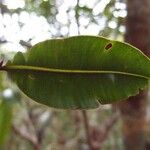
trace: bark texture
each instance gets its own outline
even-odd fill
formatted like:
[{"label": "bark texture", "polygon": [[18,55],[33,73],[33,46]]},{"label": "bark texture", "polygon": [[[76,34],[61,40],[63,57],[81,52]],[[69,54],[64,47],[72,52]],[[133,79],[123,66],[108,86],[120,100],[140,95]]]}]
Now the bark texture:
[{"label": "bark texture", "polygon": [[[144,136],[144,129],[146,121],[145,119],[146,113],[146,107],[147,91],[141,91],[139,95],[132,97],[130,97],[127,101],[123,102],[119,105],[122,119],[123,121],[123,131],[125,150],[146,150],[146,142]],[[127,10],[128,14],[126,20],[126,30],[125,41],[135,46],[141,50],[147,55],[149,56],[150,54],[150,0],[127,0]]]}]

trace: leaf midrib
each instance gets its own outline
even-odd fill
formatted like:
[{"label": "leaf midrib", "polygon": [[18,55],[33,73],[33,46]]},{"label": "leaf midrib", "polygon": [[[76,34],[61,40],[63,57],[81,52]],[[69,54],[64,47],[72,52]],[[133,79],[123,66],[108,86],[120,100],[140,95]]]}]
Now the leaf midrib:
[{"label": "leaf midrib", "polygon": [[150,79],[150,77],[138,74],[131,73],[127,72],[118,71],[106,70],[78,70],[74,69],[76,70],[63,69],[49,68],[41,67],[33,66],[17,65],[13,65],[9,66],[4,66],[0,69],[3,70],[7,71],[14,70],[23,70],[38,71],[43,72],[58,73],[76,74],[116,74],[125,75],[137,77],[141,78]]}]

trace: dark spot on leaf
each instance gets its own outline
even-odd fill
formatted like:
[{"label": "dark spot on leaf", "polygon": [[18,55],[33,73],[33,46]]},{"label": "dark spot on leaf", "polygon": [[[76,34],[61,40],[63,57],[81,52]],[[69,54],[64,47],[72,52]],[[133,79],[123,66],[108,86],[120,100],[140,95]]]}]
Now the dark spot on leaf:
[{"label": "dark spot on leaf", "polygon": [[109,50],[112,46],[111,42],[110,44],[109,42],[105,47],[106,50]]}]

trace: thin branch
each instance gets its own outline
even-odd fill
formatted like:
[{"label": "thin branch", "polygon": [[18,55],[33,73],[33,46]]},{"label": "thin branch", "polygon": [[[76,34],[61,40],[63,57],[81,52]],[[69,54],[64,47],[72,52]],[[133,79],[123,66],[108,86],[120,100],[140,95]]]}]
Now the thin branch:
[{"label": "thin branch", "polygon": [[30,43],[22,40],[21,39],[19,43],[23,46],[28,47],[26,48],[31,48],[32,46]]},{"label": "thin branch", "polygon": [[101,128],[103,129],[103,133],[102,137],[100,141],[103,142],[107,137],[110,131],[114,125],[117,121],[118,119],[118,115],[119,117],[118,113],[114,113],[116,114],[112,114],[114,115],[112,116],[106,120],[105,121],[102,125]]},{"label": "thin branch", "polygon": [[78,9],[75,9],[75,17],[77,25],[78,35],[80,35],[80,31],[79,26],[80,28],[79,19],[79,11],[78,13],[79,4],[80,0],[77,0],[77,3],[76,8]]},{"label": "thin branch", "polygon": [[22,128],[23,129],[19,129],[17,126],[16,128],[13,124],[12,128],[15,133],[24,139],[25,139],[31,143],[32,145],[36,145],[37,141],[36,143],[36,138],[30,134]]},{"label": "thin branch", "polygon": [[1,40],[0,38],[0,44],[4,44],[8,42],[7,40]]},{"label": "thin branch", "polygon": [[36,148],[35,150],[40,150],[42,147],[43,141],[45,134],[45,130],[46,128],[49,124],[51,118],[53,114],[49,115],[45,121],[45,123],[44,121],[42,125],[40,125],[42,126],[37,128],[38,121],[36,120],[39,119],[44,112],[42,110],[40,113],[36,114],[34,114],[35,107],[29,107],[29,105],[27,106],[30,108],[27,108],[27,112],[28,118],[32,128],[33,128],[35,135],[38,148],[38,149]]},{"label": "thin branch", "polygon": [[113,126],[116,122],[118,118],[118,114],[116,113],[105,121],[103,124],[98,127],[94,126],[90,126],[88,120],[87,114],[85,110],[82,111],[83,117],[83,121],[86,133],[87,142],[89,146],[89,149],[92,150],[100,150],[103,142],[106,140],[110,130],[111,130]]},{"label": "thin branch", "polygon": [[82,110],[83,120],[84,125],[86,134],[86,136],[89,147],[90,150],[93,150],[92,141],[91,142],[90,132],[90,128],[88,119],[87,114],[85,110]]},{"label": "thin branch", "polygon": [[[47,126],[49,126],[49,124],[52,118],[53,114],[52,111],[50,115],[49,113],[49,115],[45,121],[45,123],[44,121],[41,127],[38,127],[40,128],[36,131],[38,143],[40,143],[42,145],[45,134],[45,129],[46,131]],[[40,114],[40,116],[41,116],[41,115]]]},{"label": "thin branch", "polygon": [[106,120],[104,125],[106,132],[110,132],[109,131],[116,122],[118,118],[118,114],[114,114],[114,115]]},{"label": "thin branch", "polygon": [[[39,137],[36,127],[36,122],[35,122],[33,113],[31,108],[28,109],[27,107],[27,113],[29,121],[31,125],[34,130],[36,140],[36,144],[34,145],[34,149],[37,150],[41,150],[42,144],[40,140],[39,142]],[[42,138],[42,137],[41,136],[41,138]]]},{"label": "thin branch", "polygon": [[5,61],[1,60],[0,63],[0,69],[3,65],[3,62]]}]

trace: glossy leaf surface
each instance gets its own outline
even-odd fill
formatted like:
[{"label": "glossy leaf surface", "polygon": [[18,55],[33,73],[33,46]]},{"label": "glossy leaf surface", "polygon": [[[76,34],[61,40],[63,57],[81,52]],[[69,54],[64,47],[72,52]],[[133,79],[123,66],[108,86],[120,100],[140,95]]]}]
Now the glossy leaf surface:
[{"label": "glossy leaf surface", "polygon": [[150,77],[150,60],[142,52],[128,44],[110,40],[101,37],[89,36],[78,36],[62,39],[54,39],[45,41],[35,45],[26,53],[17,52],[12,62],[6,63],[8,64],[1,69],[8,71],[13,81],[15,81],[20,89],[29,97],[37,102],[47,105],[51,107],[69,109],[76,109],[78,108],[83,109],[94,108],[98,107],[99,103],[104,104],[115,102],[115,101],[124,99],[132,95],[136,95],[139,91],[139,89],[145,88],[148,84],[148,80]]}]

